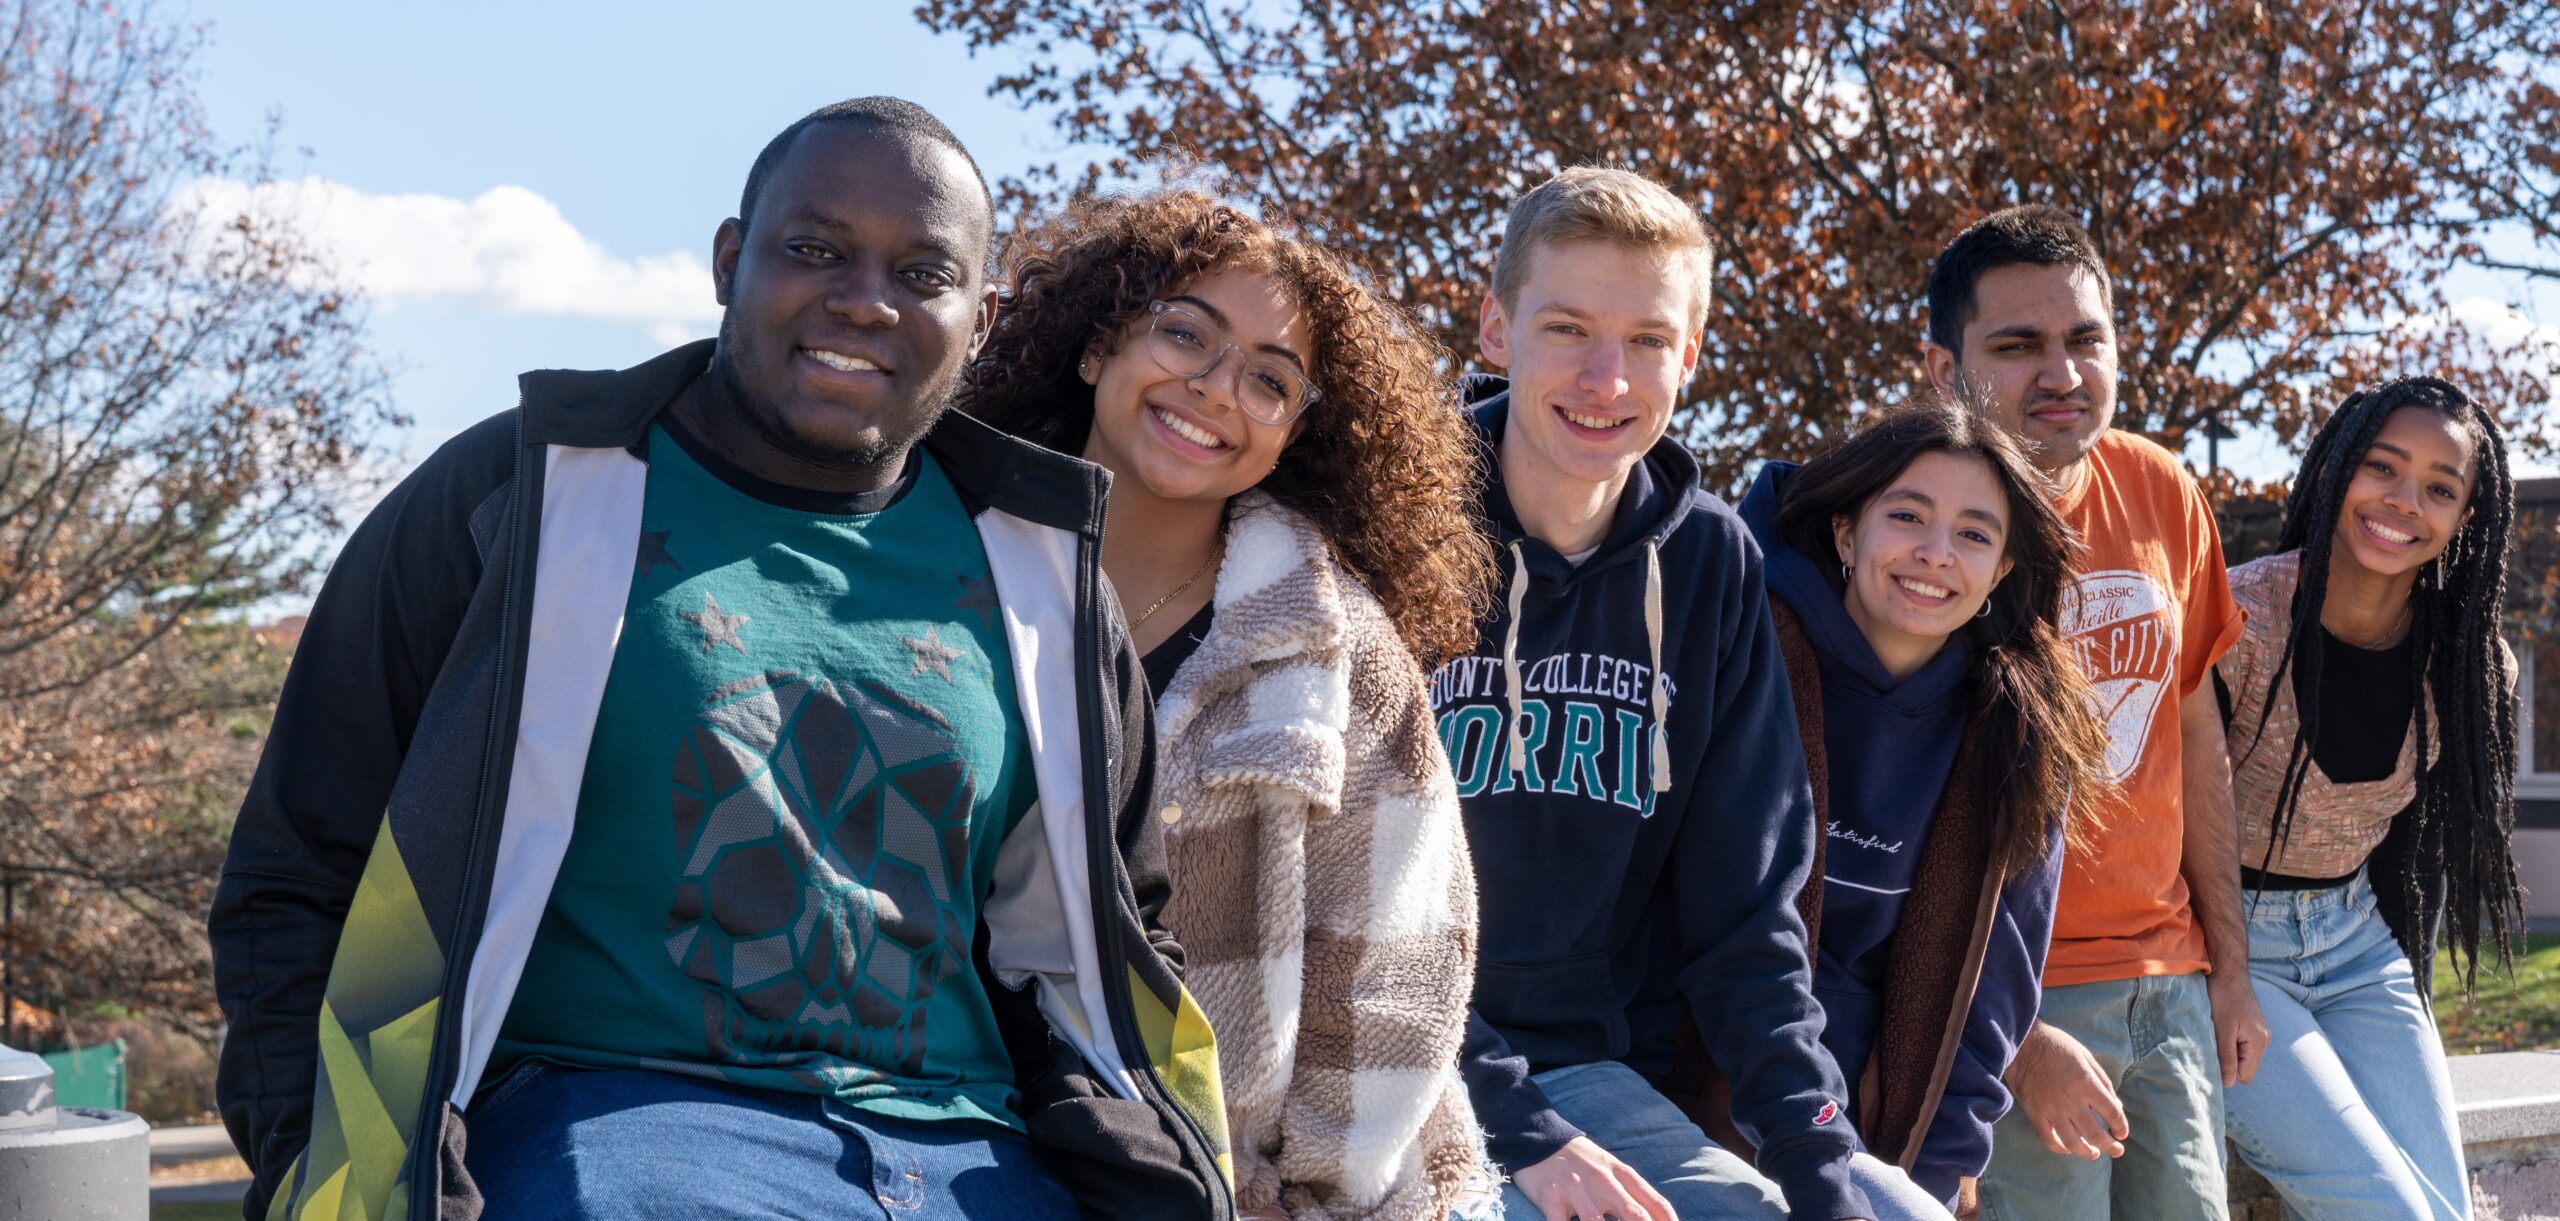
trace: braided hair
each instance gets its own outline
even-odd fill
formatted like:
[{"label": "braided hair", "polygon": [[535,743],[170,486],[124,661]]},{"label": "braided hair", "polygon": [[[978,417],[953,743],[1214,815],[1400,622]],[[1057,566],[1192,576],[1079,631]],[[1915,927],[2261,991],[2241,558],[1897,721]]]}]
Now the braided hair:
[{"label": "braided hair", "polygon": [[[2498,629],[2514,500],[2502,436],[2490,412],[2450,383],[2429,376],[2392,380],[2348,398],[2316,432],[2286,504],[2277,550],[2299,551],[2300,581],[2291,601],[2288,640],[2266,691],[2271,703],[2289,676],[2299,720],[2276,799],[2265,870],[2289,834],[2319,728],[2326,639],[2320,623],[2347,489],[2391,412],[2408,406],[2436,411],[2470,434],[2477,471],[2465,518],[2442,554],[2422,568],[2410,596],[2412,684],[2431,705],[2433,716],[2416,716],[2418,793],[2374,855],[2371,871],[2379,906],[2415,971],[2421,992],[2430,995],[2437,924],[2446,921],[2466,991],[2475,983],[2483,928],[2490,934],[2500,969],[2509,969],[2522,917],[2517,871],[2511,852],[2516,739],[2513,680]],[[2429,742],[2441,731],[2440,754]]]}]

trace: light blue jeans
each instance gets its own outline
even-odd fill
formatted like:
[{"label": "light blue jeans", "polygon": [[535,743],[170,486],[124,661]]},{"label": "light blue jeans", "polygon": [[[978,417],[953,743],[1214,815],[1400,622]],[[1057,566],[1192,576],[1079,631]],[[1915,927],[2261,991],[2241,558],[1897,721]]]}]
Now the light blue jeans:
[{"label": "light blue jeans", "polygon": [[2448,1074],[2436,1027],[2416,988],[2413,970],[2378,911],[2373,890],[2361,872],[2352,882],[2326,890],[2254,893],[2249,917],[2250,973],[2272,1037],[2268,1056],[2251,1083],[2228,1091],[2229,1135],[2242,1157],[2275,1185],[2296,1218],[2464,1219],[2470,1217],[2468,1184]]},{"label": "light blue jeans", "polygon": [[[1533,1077],[1562,1117],[1638,1173],[1671,1203],[1680,1221],[1781,1221],[1789,1211],[1779,1188],[1738,1156],[1712,1141],[1673,1104],[1622,1063],[1605,1061],[1551,1070]],[[1850,1162],[1850,1180],[1868,1196],[1876,1221],[1949,1221],[1948,1210],[1896,1168],[1860,1151]],[[1543,1214],[1511,1183],[1503,1188],[1504,1221],[1541,1221]]]},{"label": "light blue jeans", "polygon": [[2051,1152],[2016,1106],[1995,1125],[1991,1162],[1978,1187],[1982,1221],[2104,1221],[2228,1221],[2223,1150],[2223,1094],[2209,998],[2202,973],[2049,987],[2043,993],[2038,1019],[2078,1039],[2106,1073],[2126,1114],[2129,1132],[2121,1158],[2087,1160]]},{"label": "light blue jeans", "polygon": [[466,1112],[466,1166],[487,1203],[486,1217],[508,1221],[619,1221],[628,1217],[745,1221],[792,1216],[881,1221],[1072,1221],[1080,1215],[1074,1200],[1024,1135],[986,1122],[895,1120],[816,1096],[774,1093],[650,1071],[563,1069],[528,1060]]}]

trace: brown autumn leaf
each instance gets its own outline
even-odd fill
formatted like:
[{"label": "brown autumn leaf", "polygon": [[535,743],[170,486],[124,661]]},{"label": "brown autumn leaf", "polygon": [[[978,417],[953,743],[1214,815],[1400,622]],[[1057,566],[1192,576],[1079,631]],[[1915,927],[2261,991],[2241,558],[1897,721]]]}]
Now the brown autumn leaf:
[{"label": "brown autumn leaf", "polygon": [[330,533],[373,430],[393,418],[360,339],[361,308],[327,288],[302,237],[274,217],[190,212],[184,187],[201,178],[261,179],[262,156],[216,145],[190,89],[197,36],[87,0],[0,0],[0,245],[0,885],[15,913],[0,942],[16,997],[61,1017],[135,1011],[203,1036],[215,1027],[202,922],[227,832],[283,672],[283,652],[240,621],[248,609],[299,586],[319,562],[306,541]]},{"label": "brown autumn leaf", "polygon": [[1561,166],[1605,160],[1645,171],[1700,204],[1722,249],[1706,352],[1677,427],[1728,490],[1762,457],[1799,457],[1826,444],[1863,407],[1914,381],[1928,260],[1965,223],[2014,202],[2051,201],[2086,222],[2116,272],[2123,347],[2122,422],[2177,445],[2207,421],[2266,426],[2293,445],[2345,388],[2408,369],[2449,371],[2518,426],[2528,452],[2549,456],[2550,351],[2473,332],[2448,316],[2447,274],[2465,265],[2560,277],[2560,9],[2546,4],[2320,0],[2239,10],[2211,0],[1824,0],[1779,4],[1373,0],[1357,4],[1244,0],[920,0],[917,17],[982,49],[1037,53],[991,88],[1103,157],[1081,174],[1049,168],[1001,185],[1008,206],[1029,210],[1172,163],[1205,163],[1237,194],[1300,220],[1361,263],[1465,356],[1504,207],[1525,186]]}]

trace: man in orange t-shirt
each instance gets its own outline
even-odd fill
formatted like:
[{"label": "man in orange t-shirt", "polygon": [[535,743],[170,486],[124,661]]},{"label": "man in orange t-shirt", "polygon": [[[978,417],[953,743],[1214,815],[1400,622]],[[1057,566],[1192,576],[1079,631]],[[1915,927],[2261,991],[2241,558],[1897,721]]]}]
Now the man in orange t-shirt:
[{"label": "man in orange t-shirt", "polygon": [[1983,1217],[2226,1219],[2221,1087],[2251,1079],[2268,1037],[2250,982],[2222,724],[2207,677],[2244,622],[2226,584],[2217,528],[2198,487],[2165,448],[2132,433],[2112,430],[2117,347],[2108,274],[2086,232],[2057,209],[2025,206],[1997,213],[1966,230],[1939,255],[1929,285],[1928,373],[1941,389],[1962,395],[2021,438],[2057,487],[2056,504],[2089,548],[2061,610],[2062,626],[2094,688],[2109,738],[2114,800],[2095,803],[2099,827],[2066,855],[2039,1018],[2004,1077],[2017,1103],[1995,1128],[1992,1161],[1978,1189]]}]

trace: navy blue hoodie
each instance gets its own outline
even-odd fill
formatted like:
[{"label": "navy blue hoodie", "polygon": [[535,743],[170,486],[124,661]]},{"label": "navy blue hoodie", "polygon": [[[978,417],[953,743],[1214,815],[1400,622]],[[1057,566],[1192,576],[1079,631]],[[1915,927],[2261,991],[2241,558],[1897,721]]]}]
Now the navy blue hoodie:
[{"label": "navy blue hoodie", "polygon": [[[1920,854],[1958,754],[1970,709],[1973,648],[1959,635],[1919,670],[1898,682],[1886,670],[1819,563],[1776,536],[1784,485],[1798,464],[1766,463],[1739,510],[1766,554],[1769,591],[1794,610],[1819,660],[1829,792],[1826,866],[1814,991],[1826,1011],[1823,1041],[1846,1076],[1859,1076],[1872,1053],[1884,1004],[1885,965]],[[1992,1126],[2011,1099],[1999,1077],[2035,1016],[2058,882],[2061,844],[2057,836],[2041,864],[2003,887],[1982,969],[1945,1090],[1911,1172],[1914,1181],[1943,1200],[1953,1201],[1959,1176],[1979,1175],[1988,1161]]]},{"label": "navy blue hoodie", "polygon": [[[1839,1073],[1821,1045],[1821,1011],[1811,995],[1805,930],[1792,901],[1809,873],[1815,828],[1791,696],[1769,616],[1758,549],[1733,511],[1701,489],[1695,459],[1666,439],[1634,467],[1602,545],[1578,567],[1520,528],[1495,461],[1510,402],[1500,379],[1470,378],[1472,414],[1485,442],[1485,511],[1503,551],[1505,601],[1482,625],[1475,653],[1448,661],[1432,676],[1431,695],[1460,795],[1481,898],[1480,967],[1462,1068],[1494,1159],[1512,1172],[1544,1160],[1576,1136],[1529,1074],[1616,1059],[1657,1083],[1670,1073],[1679,1023],[1693,1013],[1704,1047],[1733,1085],[1733,1118],[1800,1221],[1873,1215],[1846,1168],[1858,1146]],[[1503,660],[1509,643],[1520,667],[1518,754],[1505,731],[1515,699]]]},{"label": "navy blue hoodie", "polygon": [[1831,777],[1820,941],[1816,947],[1816,994],[1825,1010],[1824,1042],[1846,1075],[1866,1064],[1882,1012],[1882,992],[1891,939],[1966,725],[1970,647],[1960,635],[1907,678],[1896,680],[1884,666],[1819,564],[1776,537],[1777,483],[1794,464],[1765,465],[1741,511],[1765,552],[1770,591],[1794,610],[1819,660],[1825,752]]}]

